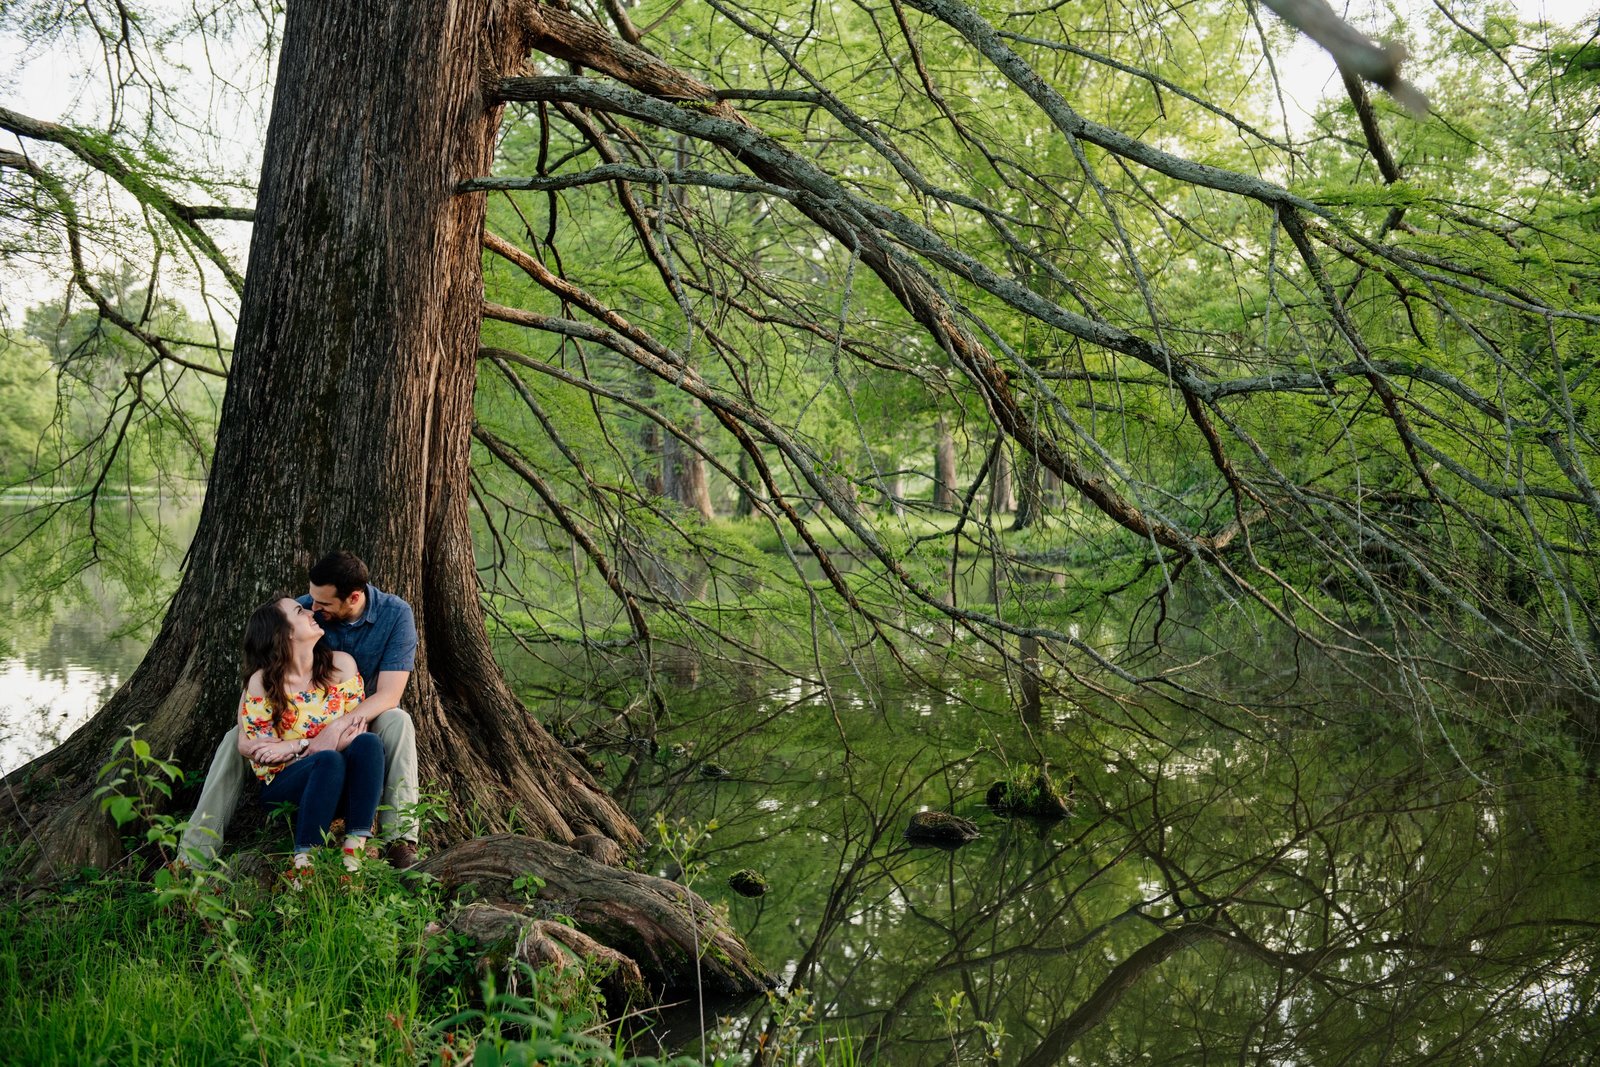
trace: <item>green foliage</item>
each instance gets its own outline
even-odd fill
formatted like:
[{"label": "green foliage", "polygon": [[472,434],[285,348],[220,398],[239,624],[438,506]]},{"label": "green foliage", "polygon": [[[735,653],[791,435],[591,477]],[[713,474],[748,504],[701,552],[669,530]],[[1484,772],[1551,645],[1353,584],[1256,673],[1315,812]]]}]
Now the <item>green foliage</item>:
[{"label": "green foliage", "polygon": [[39,467],[39,449],[46,438],[55,408],[56,375],[44,345],[33,338],[0,338],[0,487],[11,486],[28,478]]},{"label": "green foliage", "polygon": [[[767,1021],[756,1042],[756,1060],[771,1067],[799,1067],[813,1064],[817,1067],[852,1067],[861,1062],[858,1042],[851,1038],[848,1027],[835,1027],[817,1020],[817,1006],[812,992],[798,985],[785,990],[768,992],[766,1000]],[[733,1060],[737,1053],[730,1053],[717,1061]]]},{"label": "green foliage", "polygon": [[1005,777],[993,783],[986,794],[986,802],[995,810],[1046,818],[1061,818],[1070,812],[1070,795],[1064,795],[1047,768],[1031,764],[1023,764],[1008,770]]}]

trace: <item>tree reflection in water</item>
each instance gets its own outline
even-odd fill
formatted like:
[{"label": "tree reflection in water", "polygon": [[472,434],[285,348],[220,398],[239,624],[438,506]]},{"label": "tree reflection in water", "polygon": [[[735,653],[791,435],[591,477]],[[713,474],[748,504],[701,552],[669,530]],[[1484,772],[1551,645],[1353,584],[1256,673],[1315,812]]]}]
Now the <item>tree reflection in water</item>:
[{"label": "tree reflection in water", "polygon": [[[1238,717],[1248,728],[1174,708],[1063,708],[1035,737],[1057,775],[1076,778],[1074,815],[1055,824],[1003,819],[981,804],[1006,755],[1029,750],[1004,690],[968,679],[947,697],[891,696],[875,702],[835,690],[836,721],[821,701],[793,691],[708,712],[671,738],[689,751],[635,763],[634,808],[718,823],[701,890],[724,898],[761,958],[789,982],[808,989],[829,1032],[866,1040],[866,1059],[902,1065],[983,1059],[1000,1029],[998,1061],[1034,1067],[1052,1063],[1535,1063],[1580,1061],[1600,1045],[1595,1009],[1594,799],[1582,775],[1541,767],[1528,773],[1470,749],[1470,736],[1420,743],[1415,723],[1319,695],[1317,720],[1283,709]],[[908,815],[927,806],[977,818],[985,837],[955,852],[909,846],[901,837]],[[719,1040],[752,1049],[771,1020],[759,1005],[724,1023]],[[764,871],[773,887],[765,899],[744,901],[719,883],[745,865]],[[702,781],[694,768],[710,757],[733,772],[727,781]]]}]

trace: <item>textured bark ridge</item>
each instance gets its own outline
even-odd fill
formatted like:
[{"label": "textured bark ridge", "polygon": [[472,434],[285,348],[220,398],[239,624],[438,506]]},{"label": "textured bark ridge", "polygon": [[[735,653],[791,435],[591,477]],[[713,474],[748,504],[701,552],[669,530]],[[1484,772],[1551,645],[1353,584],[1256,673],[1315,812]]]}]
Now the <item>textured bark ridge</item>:
[{"label": "textured bark ridge", "polygon": [[663,991],[692,991],[697,983],[708,992],[728,996],[747,996],[773,984],[756,962],[745,944],[710,903],[676,882],[599,863],[571,848],[519,835],[505,834],[469,840],[428,858],[416,868],[440,879],[447,891],[468,902],[469,915],[456,914],[451,921],[487,943],[515,937],[535,945],[534,951],[547,951],[525,907],[504,903],[517,895],[512,883],[530,873],[544,881],[535,898],[575,918],[581,933],[627,959],[653,988]]},{"label": "textured bark ridge", "polygon": [[456,909],[441,927],[470,938],[480,950],[479,965],[482,970],[498,971],[520,962],[536,969],[549,967],[560,974],[570,967],[595,968],[603,975],[598,982],[609,1003],[619,1006],[638,1002],[646,987],[640,969],[634,961],[563,922],[535,917],[530,908],[505,904],[473,903]]},{"label": "textured bark ridge", "polygon": [[455,811],[477,810],[493,824],[516,810],[520,824],[559,842],[595,832],[630,847],[641,840],[630,820],[510,693],[492,656],[479,599],[469,524],[469,458],[482,291],[483,195],[455,193],[458,182],[489,172],[501,107],[481,92],[486,77],[514,69],[526,52],[525,34],[500,0],[328,4],[305,1],[288,8],[234,357],[205,501],[183,579],[163,626],[142,664],[102,711],[59,748],[14,773],[4,817],[16,837],[33,842],[37,874],[111,861],[120,845],[92,796],[95,774],[116,738],[137,722],[155,754],[172,757],[198,778],[237,708],[239,635],[250,610],[278,590],[303,591],[307,565],[329,547],[346,547],[366,558],[380,587],[405,597],[415,610],[423,644],[405,703],[417,723],[424,786],[444,791]]}]

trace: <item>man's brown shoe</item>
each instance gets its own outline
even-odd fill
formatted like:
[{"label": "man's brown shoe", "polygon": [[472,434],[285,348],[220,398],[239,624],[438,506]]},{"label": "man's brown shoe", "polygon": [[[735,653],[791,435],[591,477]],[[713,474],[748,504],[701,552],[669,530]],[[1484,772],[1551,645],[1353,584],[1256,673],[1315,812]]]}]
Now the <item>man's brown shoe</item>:
[{"label": "man's brown shoe", "polygon": [[385,858],[389,865],[397,870],[405,870],[416,864],[418,860],[418,851],[415,843],[404,839],[397,839],[389,844],[385,851]]}]

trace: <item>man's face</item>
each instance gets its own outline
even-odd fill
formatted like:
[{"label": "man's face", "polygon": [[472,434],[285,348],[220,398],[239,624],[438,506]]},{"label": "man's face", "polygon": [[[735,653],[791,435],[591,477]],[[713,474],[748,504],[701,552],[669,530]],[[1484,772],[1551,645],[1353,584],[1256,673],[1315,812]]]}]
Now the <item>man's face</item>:
[{"label": "man's face", "polygon": [[327,621],[348,622],[359,618],[362,612],[364,603],[364,593],[360,590],[353,590],[347,598],[338,598],[336,586],[311,584],[308,591],[312,601],[312,606],[319,618]]}]

